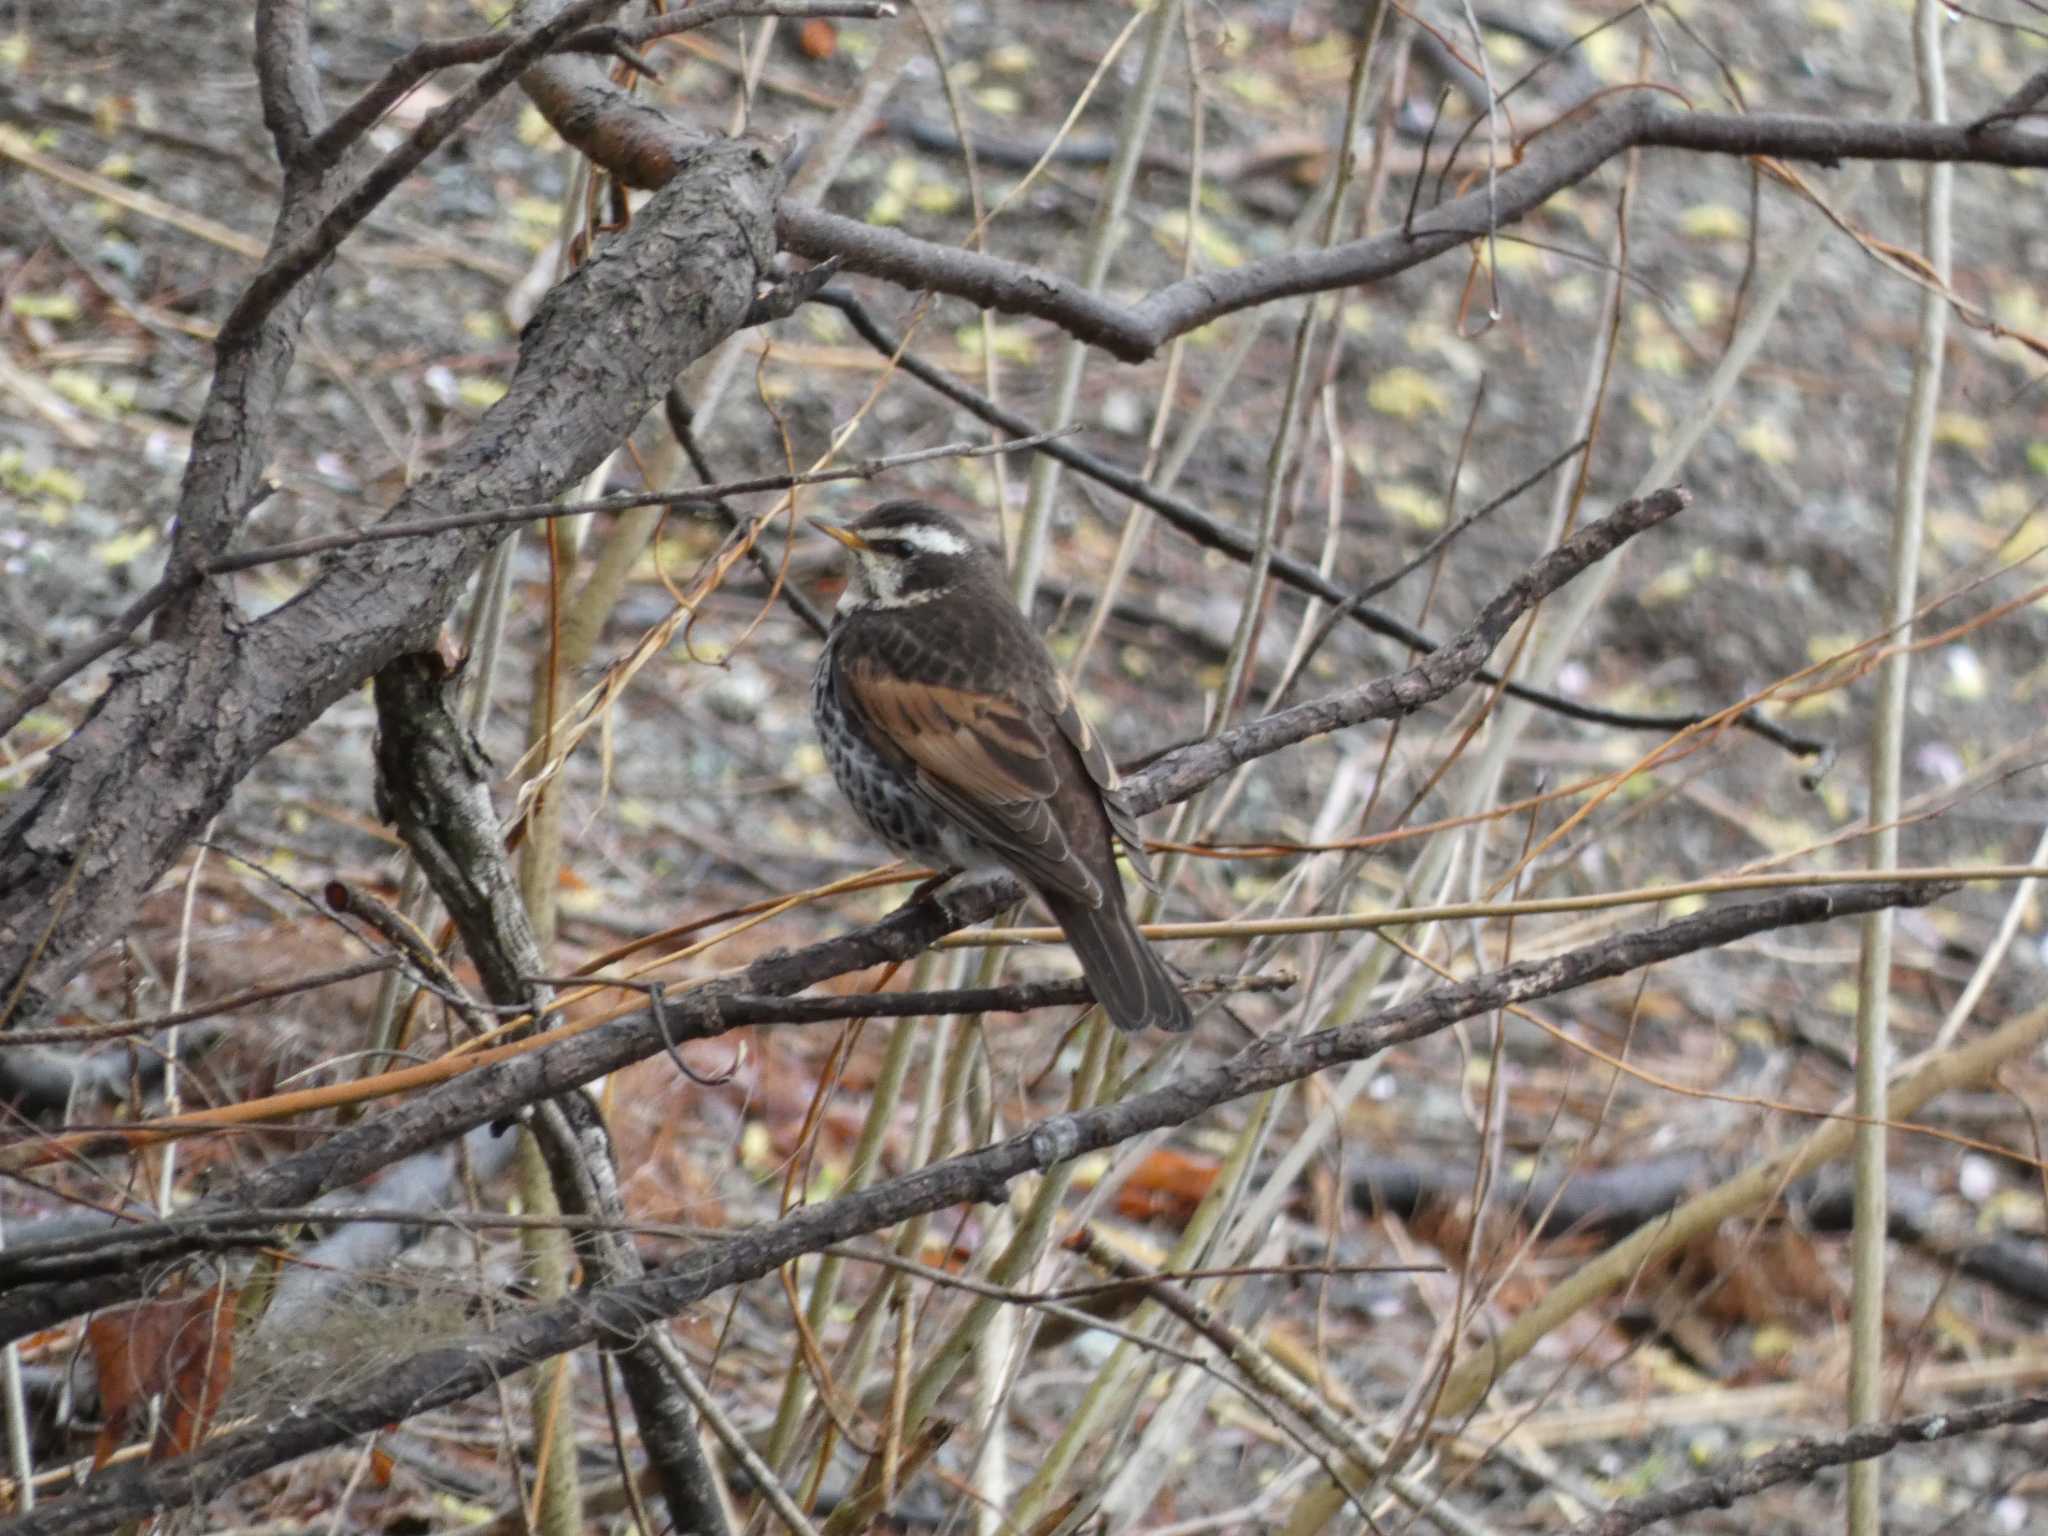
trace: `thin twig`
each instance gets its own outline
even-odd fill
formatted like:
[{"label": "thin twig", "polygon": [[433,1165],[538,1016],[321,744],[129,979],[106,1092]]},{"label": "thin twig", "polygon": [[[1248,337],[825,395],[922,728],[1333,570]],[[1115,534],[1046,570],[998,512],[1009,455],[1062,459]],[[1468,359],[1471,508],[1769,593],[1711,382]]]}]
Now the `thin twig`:
[{"label": "thin twig", "polygon": [[[179,584],[167,575],[141,594],[96,637],[77,646],[32,679],[0,717],[0,738],[5,736],[52,696],[57,688],[114,649],[179,590]],[[238,524],[277,491],[275,484],[265,481],[237,513]]]},{"label": "thin twig", "polygon": [[[585,27],[555,42],[546,53],[589,53],[623,58],[645,74],[658,74],[636,51],[644,45],[737,17],[774,16],[885,19],[896,14],[888,0],[699,0],[688,8],[631,24]],[[443,69],[487,62],[502,55],[521,40],[515,33],[495,32],[422,44],[387,67],[385,73],[311,142],[308,152],[315,163],[330,163],[420,82]]]},{"label": "thin twig", "polygon": [[1591,439],[1581,437],[1521,480],[1445,528],[1410,559],[1356,590],[1348,600],[1332,605],[1290,669],[1290,675],[1274,696],[1269,708],[1281,705],[1340,621],[1356,615],[1364,605],[1428,563],[1464,533],[1539,484],[1587,448]]},{"label": "thin twig", "polygon": [[[1150,12],[1131,19],[1145,31],[1136,76],[1125,92],[1118,124],[1116,152],[1096,199],[1076,289],[1093,301],[1106,284],[1111,257],[1123,242],[1123,216],[1157,105],[1170,42],[1177,30],[1182,0],[1156,0]],[[1009,575],[1012,596],[1028,611],[1041,579],[1061,465],[1056,458],[1034,460]],[[1072,420],[1088,358],[1084,338],[1069,338],[1056,366],[1046,407],[1048,418],[1062,427]],[[1029,1527],[1030,1518],[1013,1509],[1008,1514]]]},{"label": "thin twig", "polygon": [[[1071,427],[1063,431],[1031,434],[997,443],[954,443],[873,459],[840,468],[753,478],[676,491],[628,493],[582,501],[523,505],[493,511],[387,524],[282,543],[208,560],[181,581],[168,574],[140,596],[102,632],[38,674],[0,717],[0,736],[7,735],[69,679],[116,648],[171,597],[202,579],[376,543],[483,527],[506,526],[644,507],[719,506],[725,497],[827,482],[875,478],[894,470],[942,458],[977,458],[1043,448],[1081,429]],[[816,630],[823,619],[812,609],[799,615]],[[266,484],[245,510],[252,509],[276,489]]]},{"label": "thin twig", "polygon": [[976,458],[1040,448],[1079,429],[1061,431],[1040,433],[992,444],[960,442],[878,458],[839,468],[753,478],[716,485],[665,492],[633,492],[581,501],[521,505],[492,511],[374,525],[364,529],[278,544],[208,561],[201,574],[218,575],[379,542],[427,536],[459,530],[508,525],[647,507],[714,506],[722,497],[759,492],[780,491],[815,483],[874,478],[897,469],[942,458]]},{"label": "thin twig", "polygon": [[2014,92],[1991,111],[1970,122],[1967,126],[1968,132],[1977,133],[2015,121],[2033,112],[2048,96],[2048,65],[2038,70]]},{"label": "thin twig", "polygon": [[[664,416],[672,434],[707,490],[716,484],[715,475],[694,430],[694,414],[680,387],[672,387],[664,397]],[[794,583],[782,579],[782,573],[756,540],[747,545],[748,557],[771,588],[779,592],[782,600],[814,634],[822,638],[829,632],[829,620]],[[746,519],[721,497],[710,504],[729,533],[739,533]]]},{"label": "thin twig", "polygon": [[[1887,631],[1898,639],[1882,665],[1870,741],[1868,865],[1877,872],[1897,863],[1905,745],[1909,722],[1908,688],[1914,658],[1911,643],[1926,522],[1927,480],[1941,389],[1949,307],[1937,293],[1923,289],[1907,411],[1900,428],[1885,610]],[[1849,1381],[1846,1408],[1851,1424],[1869,1424],[1881,1418],[1885,1393],[1888,1134],[1866,1117],[1884,1115],[1891,1064],[1892,925],[1888,914],[1873,914],[1862,924],[1857,975],[1855,1105],[1862,1122],[1855,1131]],[[1947,117],[1942,41],[1946,18],[1937,0],[1918,0],[1912,24],[1912,49],[1922,111],[1936,123]],[[1952,167],[1927,166],[1920,214],[1924,261],[1937,287],[1949,282]],[[1883,1529],[1882,1466],[1860,1459],[1848,1470],[1848,1536],[1878,1536]]]}]

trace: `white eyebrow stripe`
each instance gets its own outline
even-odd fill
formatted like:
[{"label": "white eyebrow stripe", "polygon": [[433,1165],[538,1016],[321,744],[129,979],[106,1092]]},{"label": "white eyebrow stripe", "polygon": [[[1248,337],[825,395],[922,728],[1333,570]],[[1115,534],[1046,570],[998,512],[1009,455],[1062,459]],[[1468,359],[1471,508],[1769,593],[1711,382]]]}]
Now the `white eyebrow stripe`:
[{"label": "white eyebrow stripe", "polygon": [[911,523],[881,530],[872,535],[878,540],[895,539],[926,553],[954,556],[967,554],[971,546],[966,540],[949,530],[932,524]]}]

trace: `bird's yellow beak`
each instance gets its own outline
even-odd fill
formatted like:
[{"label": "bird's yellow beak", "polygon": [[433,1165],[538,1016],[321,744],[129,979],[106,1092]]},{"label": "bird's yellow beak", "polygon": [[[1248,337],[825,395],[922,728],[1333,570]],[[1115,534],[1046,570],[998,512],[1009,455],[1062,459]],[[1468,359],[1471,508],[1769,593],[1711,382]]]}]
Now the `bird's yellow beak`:
[{"label": "bird's yellow beak", "polygon": [[832,538],[851,550],[864,551],[870,547],[862,537],[846,527],[816,518],[806,518],[811,526]]}]

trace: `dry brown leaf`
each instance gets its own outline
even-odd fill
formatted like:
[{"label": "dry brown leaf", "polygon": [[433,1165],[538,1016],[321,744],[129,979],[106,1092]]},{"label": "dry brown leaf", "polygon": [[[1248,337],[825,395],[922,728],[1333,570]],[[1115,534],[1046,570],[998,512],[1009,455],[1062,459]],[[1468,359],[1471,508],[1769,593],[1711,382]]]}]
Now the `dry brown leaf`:
[{"label": "dry brown leaf", "polygon": [[1160,1148],[1147,1155],[1117,1193],[1116,1207],[1120,1214],[1138,1221],[1165,1218],[1179,1224],[1188,1220],[1213,1185],[1220,1165],[1215,1158],[1193,1156],[1170,1148]]},{"label": "dry brown leaf", "polygon": [[220,1284],[203,1292],[140,1304],[94,1317],[86,1332],[95,1359],[105,1422],[95,1442],[94,1469],[102,1468],[146,1415],[150,1399],[161,1396],[163,1405],[149,1459],[159,1460],[188,1452],[203,1438],[231,1377],[235,1294]]},{"label": "dry brown leaf", "polygon": [[808,59],[819,60],[830,58],[837,51],[837,29],[830,20],[820,17],[805,20],[797,31],[798,48]]}]

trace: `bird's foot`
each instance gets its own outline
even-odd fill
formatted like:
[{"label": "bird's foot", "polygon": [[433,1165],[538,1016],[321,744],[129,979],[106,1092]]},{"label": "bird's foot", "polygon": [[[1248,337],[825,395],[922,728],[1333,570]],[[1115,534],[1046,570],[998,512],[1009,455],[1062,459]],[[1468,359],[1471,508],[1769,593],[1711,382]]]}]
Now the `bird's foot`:
[{"label": "bird's foot", "polygon": [[948,870],[918,885],[908,902],[928,901],[937,906],[958,927],[986,919],[991,909],[988,894],[989,888],[1010,878],[1007,872],[997,869]]},{"label": "bird's foot", "polygon": [[957,870],[942,870],[931,875],[917,885],[905,899],[905,905],[914,905],[927,900],[937,900],[937,893],[957,879],[962,872]]}]

